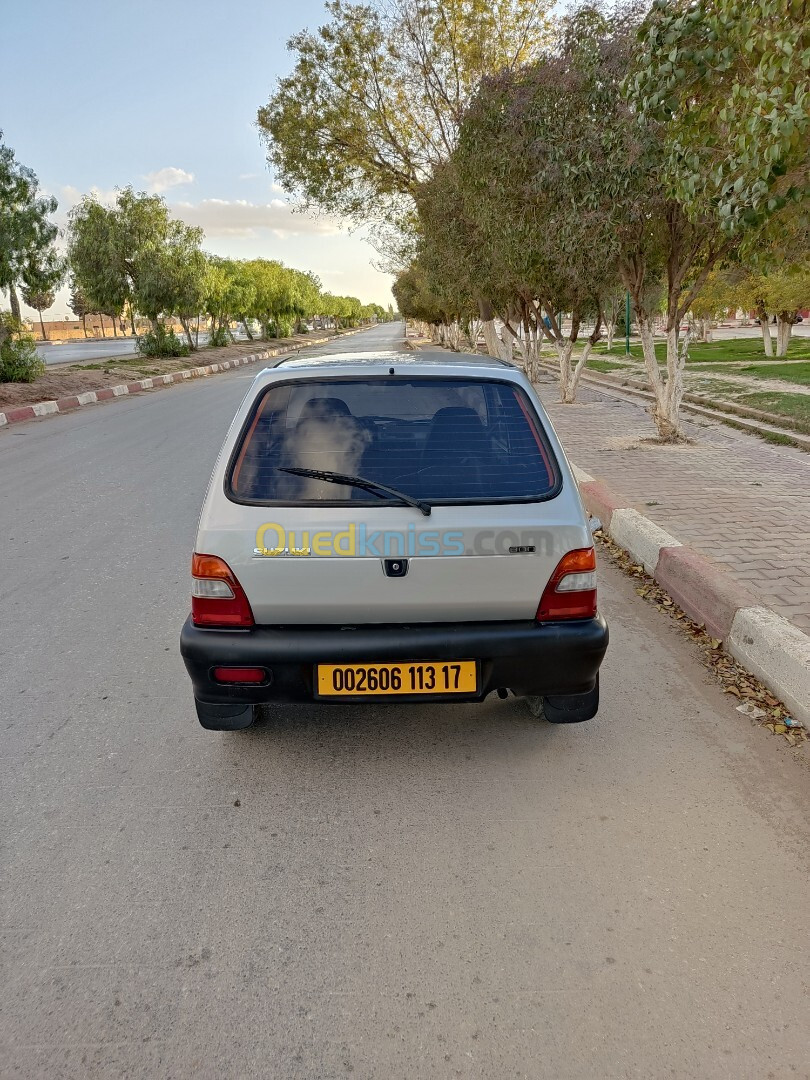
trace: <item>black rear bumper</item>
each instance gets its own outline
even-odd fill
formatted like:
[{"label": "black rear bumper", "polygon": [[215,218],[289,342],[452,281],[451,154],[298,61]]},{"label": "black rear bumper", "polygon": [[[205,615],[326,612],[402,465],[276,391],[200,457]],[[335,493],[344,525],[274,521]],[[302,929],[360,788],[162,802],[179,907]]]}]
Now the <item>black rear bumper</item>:
[{"label": "black rear bumper", "polygon": [[[480,701],[493,691],[504,687],[519,695],[554,695],[583,694],[593,689],[608,642],[608,627],[600,615],[590,619],[541,624],[531,621],[431,624],[403,626],[372,625],[361,627],[313,626],[257,627],[249,631],[204,630],[194,626],[189,617],[181,631],[181,652],[198,701],[225,704],[300,703],[313,701],[316,663],[351,663],[474,659],[479,661],[480,679],[479,692],[468,696],[452,695],[452,700]],[[270,674],[269,684],[258,686],[228,686],[213,681],[212,670],[215,666],[264,666]],[[421,694],[419,700],[430,700],[430,696]]]}]

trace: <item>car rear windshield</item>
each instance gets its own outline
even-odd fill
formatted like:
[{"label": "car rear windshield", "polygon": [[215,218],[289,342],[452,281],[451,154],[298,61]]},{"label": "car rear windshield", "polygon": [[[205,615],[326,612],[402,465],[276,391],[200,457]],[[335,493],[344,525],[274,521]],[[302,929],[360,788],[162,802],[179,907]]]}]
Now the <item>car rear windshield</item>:
[{"label": "car rear windshield", "polygon": [[227,481],[231,498],[246,503],[351,503],[380,504],[385,498],[361,488],[290,474],[283,469],[315,469],[356,476],[394,488],[414,498],[434,502],[530,501],[547,498],[556,491],[558,469],[533,407],[520,388],[505,382],[470,379],[384,377],[373,379],[328,379],[284,382],[270,387],[259,399],[233,455]]}]

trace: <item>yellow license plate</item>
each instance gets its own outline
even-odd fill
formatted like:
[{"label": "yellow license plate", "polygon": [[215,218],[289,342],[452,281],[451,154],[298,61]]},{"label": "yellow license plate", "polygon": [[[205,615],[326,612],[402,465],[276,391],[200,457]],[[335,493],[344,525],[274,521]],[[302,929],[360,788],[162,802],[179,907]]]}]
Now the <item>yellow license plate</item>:
[{"label": "yellow license plate", "polygon": [[317,697],[349,696],[353,697],[397,695],[434,695],[475,694],[477,690],[477,662],[467,661],[412,662],[339,665],[317,665]]}]

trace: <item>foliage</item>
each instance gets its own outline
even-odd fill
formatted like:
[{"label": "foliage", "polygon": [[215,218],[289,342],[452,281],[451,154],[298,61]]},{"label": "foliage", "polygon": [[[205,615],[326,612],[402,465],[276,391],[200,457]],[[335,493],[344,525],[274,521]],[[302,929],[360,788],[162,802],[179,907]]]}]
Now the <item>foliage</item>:
[{"label": "foliage", "polygon": [[46,365],[37,352],[33,336],[24,333],[18,320],[10,312],[0,312],[0,382],[33,382],[44,373]]},{"label": "foliage", "polygon": [[463,114],[482,77],[504,67],[515,67],[537,56],[546,37],[548,0],[505,0],[495,5],[486,0],[394,0],[358,5],[341,0],[328,0],[326,6],[331,20],[314,34],[304,31],[291,39],[288,46],[297,56],[294,71],[279,82],[268,103],[258,111],[258,122],[268,149],[268,161],[284,188],[298,197],[305,206],[362,221],[394,222],[393,235],[376,231],[384,246],[398,246],[397,234],[409,214],[410,199],[416,188],[452,151]]},{"label": "foliage", "polygon": [[[132,303],[151,319],[165,309],[165,298],[158,299],[156,280],[164,270],[159,264],[178,228],[187,229],[180,223],[172,222],[165,201],[158,196],[135,192],[130,186],[118,192],[113,207],[105,207],[92,195],[84,197],[71,212],[68,233],[68,254],[75,279],[96,311],[121,312],[127,303]],[[199,240],[200,232],[193,230]]]},{"label": "foliage", "polygon": [[17,162],[13,150],[0,141],[0,289],[9,291],[13,314],[18,318],[19,314],[16,288],[24,278],[47,268],[53,256],[53,244],[58,232],[57,227],[48,217],[58,208],[56,198],[39,195],[39,183],[33,171]]},{"label": "foliage", "polygon": [[[617,287],[616,244],[611,212],[613,192],[600,187],[614,145],[606,137],[620,96],[619,64],[610,65],[604,46],[616,32],[610,21],[589,8],[562,21],[558,46],[537,62],[516,70],[506,69],[484,81],[460,125],[457,148],[417,192],[416,201],[423,241],[419,251],[423,299],[426,285],[437,316],[445,321],[470,315],[485,300],[494,306],[504,324],[504,333],[514,342],[521,330],[528,372],[535,377],[541,338],[552,339],[559,355],[561,396],[571,401],[590,348],[599,339],[602,296]],[[580,362],[571,367],[572,350],[583,319],[593,315],[597,323]],[[564,334],[558,312],[571,313],[571,330]]]},{"label": "foliage", "polygon": [[224,347],[232,343],[233,339],[231,332],[225,325],[217,325],[209,334],[209,345],[212,347]]},{"label": "foliage", "polygon": [[38,263],[29,264],[23,272],[22,289],[24,303],[38,311],[42,328],[43,340],[45,336],[44,325],[42,321],[42,311],[54,306],[56,291],[64,279],[65,271],[65,261],[52,249],[43,254]]},{"label": "foliage", "polygon": [[154,246],[138,271],[135,299],[138,307],[158,328],[160,314],[174,314],[179,317],[185,333],[189,349],[194,348],[188,321],[199,313],[205,301],[208,272],[207,260],[199,246],[203,235],[201,229],[189,227],[178,221],[170,221],[163,242]]},{"label": "foliage", "polygon": [[665,176],[673,196],[689,206],[690,214],[716,213],[724,230],[730,234],[759,225],[791,199],[800,200],[810,192],[810,22],[804,0],[656,0],[640,37],[641,53],[627,88],[642,117],[663,125]]},{"label": "foliage", "polygon": [[167,331],[159,322],[154,329],[137,337],[137,350],[141,355],[151,358],[164,358],[188,356],[191,350],[189,345],[185,343],[172,331]]}]

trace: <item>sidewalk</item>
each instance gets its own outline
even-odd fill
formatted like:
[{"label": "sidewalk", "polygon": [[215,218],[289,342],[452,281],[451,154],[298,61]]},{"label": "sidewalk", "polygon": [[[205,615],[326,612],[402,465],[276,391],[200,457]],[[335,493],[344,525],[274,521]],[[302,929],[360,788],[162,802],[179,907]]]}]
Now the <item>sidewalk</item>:
[{"label": "sidewalk", "polygon": [[763,603],[805,633],[810,633],[810,456],[796,449],[770,444],[718,423],[684,415],[684,429],[693,443],[680,446],[660,446],[650,441],[655,429],[643,403],[623,400],[589,386],[579,389],[580,404],[568,406],[558,403],[555,379],[543,373],[538,392],[572,461],[625,499],[625,503],[721,567],[740,585],[760,596]]}]

